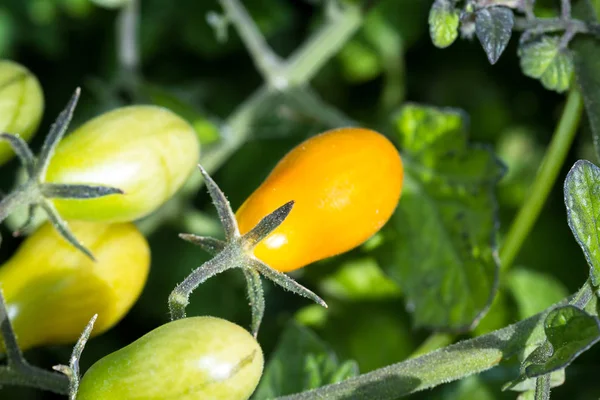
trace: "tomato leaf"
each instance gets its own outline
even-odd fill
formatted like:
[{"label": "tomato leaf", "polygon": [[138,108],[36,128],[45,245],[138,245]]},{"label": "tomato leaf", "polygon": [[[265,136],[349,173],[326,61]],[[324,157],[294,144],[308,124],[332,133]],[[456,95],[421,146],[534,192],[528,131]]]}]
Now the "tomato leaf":
[{"label": "tomato leaf", "polygon": [[565,368],[581,354],[600,340],[600,323],[599,319],[572,305],[567,305],[553,310],[547,315],[544,325],[547,341],[534,350],[527,358],[523,364],[525,377],[536,377]]},{"label": "tomato leaf", "polygon": [[514,14],[509,8],[503,7],[490,7],[481,9],[476,12],[476,34],[491,64],[495,64],[498,60],[508,44],[512,33],[512,29],[514,25]]},{"label": "tomato leaf", "polygon": [[254,400],[270,399],[283,395],[295,393],[329,384],[338,382],[358,375],[358,366],[353,360],[340,363],[335,355],[322,340],[317,337],[311,330],[292,321],[285,329],[275,350],[266,366],[262,379],[253,397]]},{"label": "tomato leaf", "polygon": [[[585,107],[593,137],[597,155],[600,157],[600,41],[596,38],[590,35],[579,35],[571,42],[571,47],[573,54],[575,69],[576,79],[582,93]],[[593,6],[586,0],[580,0],[575,5],[573,11],[574,16],[592,22],[597,22],[596,13]]]},{"label": "tomato leaf", "polygon": [[540,80],[543,86],[547,89],[562,92],[566,91],[569,87],[573,72],[573,59],[568,49],[561,47],[561,39],[557,37],[544,36],[538,40],[522,45],[519,49],[520,63],[522,71],[526,76]]},{"label": "tomato leaf", "polygon": [[590,276],[595,287],[600,285],[600,232],[598,228],[598,222],[600,218],[600,201],[598,196],[600,192],[600,169],[589,161],[579,160],[575,164],[566,177],[564,187],[564,196],[567,213],[568,223],[577,241],[584,253],[590,268]]},{"label": "tomato leaf", "polygon": [[397,132],[400,140],[405,168],[405,183],[400,203],[386,230],[385,242],[377,252],[381,266],[400,286],[406,296],[408,309],[414,312],[415,325],[463,332],[472,327],[487,310],[496,291],[498,269],[495,238],[497,232],[496,203],[494,189],[505,168],[488,148],[469,144],[466,137],[463,114],[455,110],[408,105],[403,108],[395,118]]},{"label": "tomato leaf", "polygon": [[458,30],[460,19],[459,10],[454,7],[448,0],[436,0],[430,10],[428,22],[429,22],[429,26],[430,36],[434,45],[439,48],[445,48],[451,45],[456,39],[458,35]]}]

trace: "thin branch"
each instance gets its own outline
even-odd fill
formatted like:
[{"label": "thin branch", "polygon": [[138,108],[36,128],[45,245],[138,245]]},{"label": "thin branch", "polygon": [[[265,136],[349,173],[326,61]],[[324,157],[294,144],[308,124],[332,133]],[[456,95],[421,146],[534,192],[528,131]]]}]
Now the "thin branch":
[{"label": "thin branch", "polygon": [[126,6],[120,12],[117,22],[117,36],[118,58],[120,67],[128,76],[137,75],[139,68],[139,59],[140,61],[138,31],[139,21],[139,9],[140,7],[139,0],[130,0]]},{"label": "thin branch", "polygon": [[570,20],[571,18],[571,0],[561,0],[561,18],[566,21]]},{"label": "thin branch", "polygon": [[237,0],[219,0],[220,3],[227,15],[229,21],[233,24],[252,57],[255,64],[267,84],[276,88],[281,89],[287,87],[287,81],[282,74],[281,61],[268,44],[256,24],[243,5]]},{"label": "thin branch", "polygon": [[232,261],[239,258],[230,251],[223,251],[210,260],[206,262],[196,269],[179,284],[175,288],[171,293],[168,300],[171,320],[186,318],[185,309],[189,303],[189,297],[194,290],[201,284],[210,278],[223,272],[231,268],[236,264]]}]

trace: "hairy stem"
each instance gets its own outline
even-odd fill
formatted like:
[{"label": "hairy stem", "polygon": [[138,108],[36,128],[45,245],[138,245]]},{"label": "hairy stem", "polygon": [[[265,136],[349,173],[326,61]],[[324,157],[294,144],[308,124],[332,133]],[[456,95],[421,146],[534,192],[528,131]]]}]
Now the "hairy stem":
[{"label": "hairy stem", "polygon": [[545,155],[535,180],[530,190],[530,194],[521,208],[508,232],[500,253],[501,268],[504,272],[509,269],[538,217],[563,165],[576,133],[583,110],[583,104],[581,95],[576,85],[572,85],[561,117],[549,147]]},{"label": "hairy stem", "polygon": [[117,37],[118,57],[119,65],[123,72],[129,76],[134,76],[138,73],[139,65],[138,27],[140,0],[131,0],[121,11],[118,17],[116,28],[117,32]]},{"label": "hairy stem", "polygon": [[[317,389],[278,398],[275,400],[301,400],[318,399],[339,400],[353,398],[375,398],[379,400],[391,400],[488,370],[496,366],[504,360],[516,355],[523,356],[545,341],[544,322],[548,313],[557,306],[568,304],[569,299],[565,299],[534,316],[496,331],[437,350],[415,358],[381,368],[335,384],[331,384]],[[593,290],[590,284],[586,284],[571,298],[593,298]]]}]

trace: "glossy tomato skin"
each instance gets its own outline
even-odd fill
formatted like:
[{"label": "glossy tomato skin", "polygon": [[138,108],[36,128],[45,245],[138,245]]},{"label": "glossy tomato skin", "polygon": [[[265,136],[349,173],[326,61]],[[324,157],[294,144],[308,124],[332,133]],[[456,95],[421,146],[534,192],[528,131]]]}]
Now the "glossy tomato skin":
[{"label": "glossy tomato skin", "polygon": [[110,111],[89,121],[67,136],[59,145],[50,163],[45,182],[112,186],[124,191],[125,195],[113,195],[95,199],[73,200],[54,200],[54,204],[65,218],[79,220],[110,222],[121,222],[134,220],[149,214],[171,197],[182,185],[197,165],[200,152],[199,143],[194,129],[184,120],[167,109],[154,106],[129,106]]},{"label": "glossy tomato skin", "polygon": [[284,222],[254,249],[255,256],[273,268],[283,272],[295,270],[315,261],[345,252],[361,244],[374,234],[388,221],[395,209],[400,197],[403,179],[403,165],[398,151],[388,139],[375,131],[359,128],[343,128],[328,131],[305,141],[290,151],[278,164],[258,189],[245,201],[236,214],[241,234],[246,233],[265,216],[290,200],[295,201],[292,211]]},{"label": "glossy tomato skin", "polygon": [[96,258],[95,263],[63,239],[49,223],[43,225],[23,243],[13,257],[0,267],[0,282],[7,304],[8,310],[20,347],[24,349],[42,345],[74,343],[80,336],[83,328],[95,313],[99,314],[92,335],[100,334],[116,324],[129,310],[140,295],[148,274],[150,259],[149,247],[145,239],[133,224],[108,224],[71,222],[70,226],[75,235],[92,251]]},{"label": "glossy tomato skin", "polygon": [[[34,135],[40,123],[44,107],[44,101],[42,89],[36,77],[28,70],[20,64],[6,60],[0,60],[0,132],[17,134],[23,139],[27,141]],[[15,154],[8,144],[0,141],[0,166],[12,158]]]},{"label": "glossy tomato skin", "polygon": [[173,321],[157,328],[131,344],[105,357],[94,364],[86,373],[81,381],[77,400],[95,400],[99,399],[126,400],[244,400],[249,398],[257,386],[263,370],[263,355],[260,346],[248,332],[239,326],[223,319],[211,317],[192,317]]}]

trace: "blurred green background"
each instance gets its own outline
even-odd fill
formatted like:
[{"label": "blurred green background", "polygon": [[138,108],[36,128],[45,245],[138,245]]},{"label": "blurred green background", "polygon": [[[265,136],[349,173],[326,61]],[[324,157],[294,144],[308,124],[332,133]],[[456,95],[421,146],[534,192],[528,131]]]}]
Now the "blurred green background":
[{"label": "blurred green background", "polygon": [[[137,92],[129,90],[129,77],[120,71],[116,55],[116,27],[118,11],[100,7],[88,0],[3,0],[0,6],[0,58],[13,59],[28,67],[40,80],[47,100],[44,120],[32,147],[39,148],[43,135],[76,86],[82,86],[83,93],[73,127],[108,109],[137,100],[140,92],[156,101],[167,102],[193,121],[202,121],[202,115],[217,122],[225,118],[261,84],[261,78],[236,32],[230,27],[226,43],[218,41],[206,18],[207,12],[221,10],[216,0],[142,0],[140,26],[141,82]],[[406,101],[463,109],[469,116],[471,141],[491,144],[510,169],[497,190],[501,232],[505,232],[526,195],[559,116],[565,97],[544,89],[538,81],[522,76],[516,52],[516,36],[497,64],[491,67],[477,41],[459,40],[445,51],[434,48],[428,35],[427,16],[431,2],[423,0],[381,0],[374,5],[363,27],[318,74],[310,85],[322,100],[360,124],[388,132],[391,113]],[[374,263],[363,247],[344,255],[312,265],[296,274],[302,283],[324,295],[331,306],[328,313],[313,309],[308,302],[265,283],[267,310],[258,340],[269,357],[286,325],[295,316],[309,324],[341,360],[354,359],[363,372],[405,359],[430,333],[412,328],[410,316],[392,284],[384,299],[352,295],[360,290],[337,285],[333,276],[343,266]],[[298,105],[298,94],[279,94],[252,123],[250,139],[213,175],[235,209],[254,190],[281,156],[301,140],[327,128]],[[108,333],[90,341],[82,358],[82,371],[102,356],[124,346],[168,319],[166,301],[171,290],[189,271],[208,258],[202,251],[178,239],[179,226],[163,226],[151,235],[152,263],[149,281],[140,300],[126,318]],[[567,225],[561,183],[576,158],[587,158],[596,162],[589,134],[584,125],[539,220],[515,263],[552,276],[573,293],[585,280],[588,267]],[[286,58],[322,22],[322,0],[247,0],[243,2],[277,53]],[[203,284],[192,296],[188,315],[215,315],[248,326],[250,315],[241,273],[228,272]],[[418,394],[413,398],[466,399],[516,398],[516,392],[501,393],[499,387],[516,374],[516,366],[498,368],[479,377]],[[597,399],[600,395],[597,379],[600,352],[596,349],[585,353],[567,372],[567,383],[553,391],[553,398]],[[67,361],[70,347],[54,347],[27,352],[29,361],[47,367]],[[60,397],[27,389],[5,388],[0,389],[1,399],[51,399]],[[0,170],[0,188],[9,191],[18,165],[14,161]],[[6,260],[20,243],[1,228],[5,241],[0,249],[0,260]],[[513,298],[508,298],[499,327],[518,320]],[[207,194],[201,189],[194,202],[197,208],[215,216]]]}]

